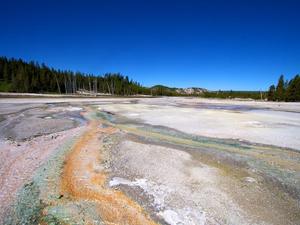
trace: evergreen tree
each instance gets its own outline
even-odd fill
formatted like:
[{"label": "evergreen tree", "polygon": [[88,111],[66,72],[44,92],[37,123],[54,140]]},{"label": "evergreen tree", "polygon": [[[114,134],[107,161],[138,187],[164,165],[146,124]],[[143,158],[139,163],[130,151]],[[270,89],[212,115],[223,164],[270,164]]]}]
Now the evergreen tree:
[{"label": "evergreen tree", "polygon": [[9,76],[7,63],[6,62],[3,66],[3,81],[5,82],[9,82]]},{"label": "evergreen tree", "polygon": [[287,90],[286,96],[286,100],[289,101],[300,101],[300,76],[298,75],[296,75],[289,83]]},{"label": "evergreen tree", "polygon": [[274,89],[273,84],[270,88],[268,94],[268,100],[271,101],[275,100],[280,101],[300,101],[300,76],[298,75],[297,75],[292,79],[290,81],[286,81],[283,86],[283,76],[281,75],[278,82],[275,93],[275,97],[276,98],[272,99],[272,93]]},{"label": "evergreen tree", "polygon": [[296,79],[296,86],[295,97],[295,101],[300,101],[300,77],[298,74],[295,79]]},{"label": "evergreen tree", "polygon": [[285,76],[281,75],[278,81],[278,83],[276,89],[276,94],[275,94],[277,102],[278,101],[283,101],[285,100],[285,96],[284,81],[284,77]]},{"label": "evergreen tree", "polygon": [[275,91],[276,89],[274,85],[271,85],[269,89],[267,97],[269,101],[274,101],[275,99]]}]

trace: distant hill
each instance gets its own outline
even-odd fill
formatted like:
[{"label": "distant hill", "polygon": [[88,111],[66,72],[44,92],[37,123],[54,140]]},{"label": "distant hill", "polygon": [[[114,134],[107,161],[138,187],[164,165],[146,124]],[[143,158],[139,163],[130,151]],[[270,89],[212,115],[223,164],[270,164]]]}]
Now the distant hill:
[{"label": "distant hill", "polygon": [[150,91],[151,90],[153,95],[167,95],[171,96],[180,95],[203,95],[203,93],[208,92],[208,90],[203,88],[195,87],[183,88],[169,87],[162,85],[157,85],[150,87]]},{"label": "distant hill", "polygon": [[177,93],[181,94],[185,95],[183,94],[190,95],[201,95],[205,92],[208,92],[208,90],[203,88],[195,87],[191,87],[187,88],[177,88],[176,91]]}]

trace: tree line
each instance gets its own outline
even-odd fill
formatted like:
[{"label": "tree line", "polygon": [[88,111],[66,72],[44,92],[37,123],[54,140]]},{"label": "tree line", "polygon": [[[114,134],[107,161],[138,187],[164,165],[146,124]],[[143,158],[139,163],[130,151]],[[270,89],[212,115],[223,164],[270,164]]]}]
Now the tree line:
[{"label": "tree line", "polygon": [[258,100],[262,100],[266,98],[266,92],[260,91],[238,91],[228,90],[230,91],[225,90],[221,90],[217,91],[204,92],[202,97],[211,98],[218,98],[227,99],[242,98]]},{"label": "tree line", "polygon": [[279,78],[277,85],[271,85],[268,92],[267,97],[269,101],[282,101],[293,102],[300,101],[300,76],[296,75],[295,77],[290,80],[285,80],[283,75],[282,74]]},{"label": "tree line", "polygon": [[87,74],[80,72],[75,72],[67,70],[60,70],[54,69],[42,64],[32,61],[28,63],[20,59],[0,57],[0,91],[5,92],[37,93],[55,93],[64,94],[87,93],[91,94],[104,93],[114,95],[127,95],[146,94],[150,94],[150,90],[139,83],[129,79],[128,76],[125,76],[119,73],[107,73],[101,76],[97,76],[92,74]]},{"label": "tree line", "polygon": [[[175,96],[188,95],[177,92],[177,88],[171,88],[161,85],[157,85],[150,88],[144,87],[139,83],[119,73],[107,73],[100,76],[79,72],[75,72],[68,70],[62,70],[51,68],[42,63],[42,64],[32,61],[26,62],[21,59],[17,59],[4,57],[0,57],[0,92],[40,93],[76,94],[89,94],[96,95],[97,93],[115,95],[138,95],[138,94],[158,96]],[[292,80],[284,80],[284,76],[281,75],[276,86],[271,84],[268,92],[254,91],[206,91],[200,94],[194,94],[192,95],[210,98],[238,98],[267,99],[270,101],[300,101],[300,76],[296,75]]]}]

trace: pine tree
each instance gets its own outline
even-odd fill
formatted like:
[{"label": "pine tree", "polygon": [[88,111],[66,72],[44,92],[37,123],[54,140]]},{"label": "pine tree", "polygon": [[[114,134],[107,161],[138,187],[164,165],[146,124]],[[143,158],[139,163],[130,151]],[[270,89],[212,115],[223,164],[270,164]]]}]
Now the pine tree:
[{"label": "pine tree", "polygon": [[281,75],[278,81],[278,83],[276,89],[276,94],[275,92],[276,100],[279,101],[283,101],[285,100],[285,96],[284,81],[284,77],[285,76]]},{"label": "pine tree", "polygon": [[268,100],[270,101],[274,101],[275,99],[275,91],[276,89],[274,85],[271,85],[268,92]]},{"label": "pine tree", "polygon": [[4,82],[9,82],[9,75],[8,71],[7,64],[4,64],[3,69],[3,78]]},{"label": "pine tree", "polygon": [[294,79],[295,81],[295,90],[294,95],[295,101],[300,101],[300,77],[298,74],[297,77],[296,75]]}]

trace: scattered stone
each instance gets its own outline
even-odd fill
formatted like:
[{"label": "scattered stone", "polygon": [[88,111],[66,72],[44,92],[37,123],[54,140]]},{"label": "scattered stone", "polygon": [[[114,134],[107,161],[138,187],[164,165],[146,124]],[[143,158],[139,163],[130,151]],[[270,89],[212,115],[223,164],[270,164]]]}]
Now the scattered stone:
[{"label": "scattered stone", "polygon": [[251,177],[244,177],[243,180],[244,182],[253,183],[257,183],[257,180],[255,178]]}]

